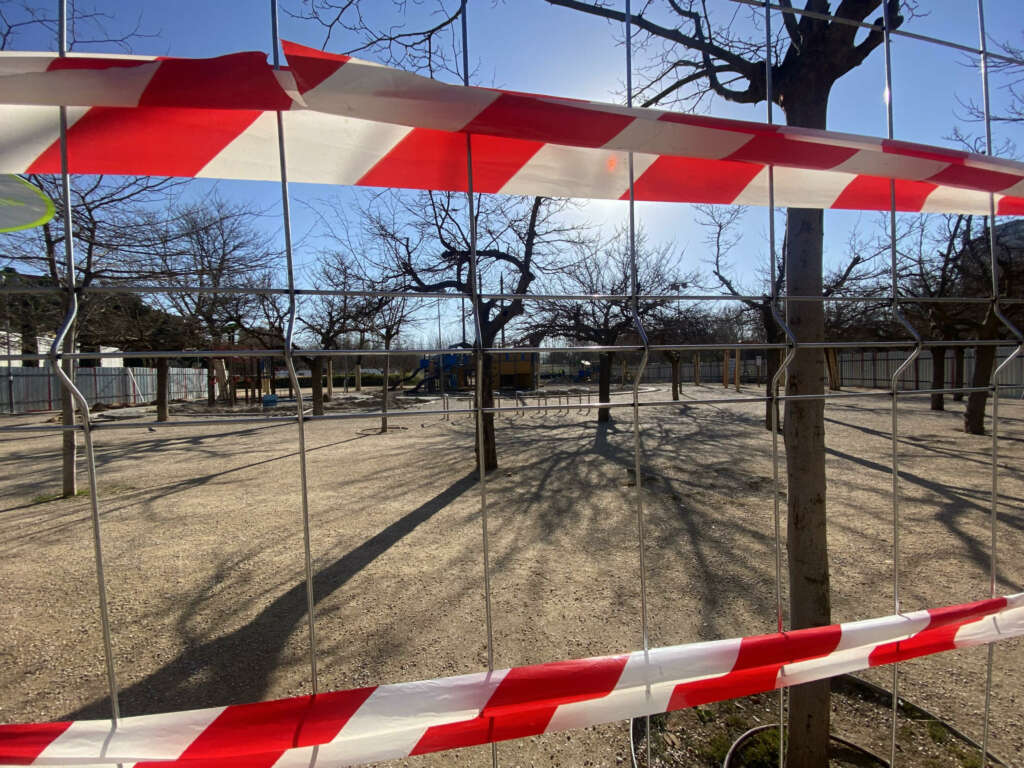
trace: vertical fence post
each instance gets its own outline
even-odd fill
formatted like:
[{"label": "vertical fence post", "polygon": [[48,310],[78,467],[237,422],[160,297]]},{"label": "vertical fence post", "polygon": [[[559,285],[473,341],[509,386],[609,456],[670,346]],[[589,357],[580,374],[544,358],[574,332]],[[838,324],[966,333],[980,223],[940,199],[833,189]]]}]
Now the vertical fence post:
[{"label": "vertical fence post", "polygon": [[[901,552],[900,545],[900,490],[898,440],[898,399],[899,379],[919,357],[922,347],[922,338],[901,313],[898,281],[897,246],[896,193],[895,181],[890,179],[889,240],[891,279],[891,305],[893,316],[914,338],[915,345],[910,354],[897,366],[890,379],[891,415],[891,451],[893,555],[892,586],[894,613],[899,614],[901,610],[900,589]],[[892,87],[891,24],[889,3],[883,3],[883,38],[885,73],[885,92],[887,135],[890,141],[894,139],[894,120]],[[897,744],[899,663],[892,663],[892,704],[890,750],[890,767],[896,768]]]},{"label": "vertical fence post", "polygon": [[[76,267],[74,257],[72,207],[67,134],[68,130],[67,106],[59,106],[61,178],[63,201],[65,263],[67,272],[68,310],[51,347],[50,360],[64,390],[79,407],[90,492],[90,506],[101,631],[112,718],[115,728],[120,716],[118,688],[113,654],[104,566],[98,496],[96,464],[88,402],[61,364],[67,359],[62,357],[64,343],[73,341],[73,330],[78,314]],[[58,0],[58,37],[59,55],[64,58],[68,52],[67,35],[66,0]],[[73,425],[64,424],[65,434],[72,434]]]},{"label": "vertical fence post", "polygon": [[[990,597],[995,597],[998,589],[998,539],[999,475],[998,470],[999,442],[999,377],[1024,350],[1024,335],[1000,310],[999,268],[996,252],[996,211],[994,194],[989,193],[989,220],[988,225],[992,300],[991,311],[1017,341],[1017,346],[994,371],[991,378],[992,410],[990,546],[989,591]],[[980,46],[983,102],[986,138],[986,154],[993,154],[988,68],[987,37],[984,16],[984,0],[977,0]],[[983,716],[982,768],[989,763],[988,744],[990,733],[990,720],[992,685],[994,662],[994,644],[989,642],[987,650],[985,692]]]},{"label": "vertical fence post", "polygon": [[[641,455],[639,393],[640,381],[649,359],[649,341],[639,313],[639,286],[636,247],[634,153],[628,152],[628,224],[631,307],[634,328],[643,346],[642,357],[633,379],[632,395],[635,508],[637,533],[640,604],[640,628],[645,661],[649,662],[649,638],[647,588],[646,550]],[[625,0],[625,17],[626,37],[625,54],[627,107],[633,108],[632,78],[632,20],[630,0]],[[650,715],[644,717],[645,733],[645,749],[648,767],[651,763]],[[649,685],[646,690],[646,697],[650,700],[651,690]]]},{"label": "vertical fence post", "polygon": [[[477,223],[475,210],[472,144],[472,134],[466,133],[467,192],[470,256],[468,281],[470,285],[473,318],[475,329],[475,389],[474,406],[476,421],[477,458],[480,500],[482,539],[483,572],[488,672],[494,672],[494,647],[492,618],[487,495],[486,476],[486,450],[483,394],[484,361],[482,325],[477,246]],[[463,85],[469,87],[468,33],[466,0],[462,0],[460,9],[462,46]],[[498,762],[496,742],[491,741],[492,768],[497,768]]]},{"label": "vertical fence post", "polygon": [[[284,126],[282,112],[278,111],[276,115],[282,206],[282,216],[288,283],[289,309],[284,351],[289,380],[295,395],[304,555],[304,563],[311,690],[314,695],[318,692],[317,649],[315,626],[315,600],[313,586],[310,521],[308,499],[307,460],[305,442],[305,429],[302,392],[293,359],[296,312],[296,300],[293,256]],[[274,70],[280,69],[280,63],[277,0],[270,0]]]},{"label": "vertical fence post", "polygon": [[[769,385],[773,508],[775,568],[776,631],[781,634],[784,629],[784,620],[782,576],[783,558],[782,552],[778,433],[779,429],[778,417],[779,413],[778,403],[780,383],[797,351],[797,341],[788,324],[779,313],[776,271],[777,255],[776,250],[774,165],[768,165],[769,272],[770,293],[769,307],[774,320],[784,332],[788,343],[787,351],[772,377]],[[765,36],[765,51],[766,118],[768,125],[773,125],[773,102],[774,96],[770,0],[764,0]],[[780,687],[778,695],[778,766],[785,766],[786,744],[786,725],[785,691]],[[786,314],[788,318],[788,301],[785,301]]]}]

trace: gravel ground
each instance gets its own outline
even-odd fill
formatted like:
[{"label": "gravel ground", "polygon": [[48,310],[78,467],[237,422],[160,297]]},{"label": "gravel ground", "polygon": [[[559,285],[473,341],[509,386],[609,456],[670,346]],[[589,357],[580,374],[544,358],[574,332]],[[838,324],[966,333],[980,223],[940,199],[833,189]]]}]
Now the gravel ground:
[{"label": "gravel ground", "polygon": [[[295,424],[178,426],[155,430],[102,429],[95,432],[109,598],[123,715],[130,715],[294,695],[308,692],[308,643]],[[464,414],[449,421],[415,411],[438,407],[434,400],[393,415],[389,434],[375,434],[373,421],[347,419],[309,423],[307,433],[320,686],[326,690],[475,672],[486,665],[479,495],[473,468],[473,422]],[[598,429],[594,413],[573,408],[566,412],[499,418],[499,470],[487,479],[496,666],[634,650],[641,644],[631,410],[617,409],[612,424]],[[775,625],[771,438],[761,425],[762,404],[708,404],[707,399],[735,395],[717,386],[689,387],[681,404],[641,410],[651,644],[664,645],[771,631]],[[59,491],[59,436],[0,432],[0,639],[0,722],[108,716],[87,499],[46,500]],[[945,413],[929,412],[926,398],[907,398],[900,405],[902,603],[905,610],[977,599],[988,595],[990,438],[960,433],[962,403],[949,403]],[[843,621],[892,613],[892,512],[888,397],[833,399],[826,409],[834,620]],[[901,664],[901,693],[980,740],[986,650],[980,647]],[[999,593],[1024,591],[1024,401],[1003,399],[1000,453]],[[628,726],[617,724],[498,745],[501,765],[616,765],[628,761]],[[1012,640],[996,647],[991,748],[1013,765],[1023,765],[1024,643]],[[403,761],[413,767],[486,763],[491,749],[484,747]],[[4,424],[44,423],[48,415],[5,418]],[[869,679],[888,686],[891,672],[879,669]],[[664,388],[643,398],[666,400]]]}]

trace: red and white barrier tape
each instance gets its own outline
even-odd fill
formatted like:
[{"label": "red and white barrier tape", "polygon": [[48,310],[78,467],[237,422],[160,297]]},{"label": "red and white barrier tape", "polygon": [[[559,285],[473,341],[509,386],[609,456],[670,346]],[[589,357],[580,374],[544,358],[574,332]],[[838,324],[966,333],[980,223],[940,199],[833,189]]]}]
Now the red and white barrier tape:
[{"label": "red and white barrier tape", "polygon": [[0,764],[27,765],[157,764],[248,766],[256,765],[307,768],[315,764],[352,765],[536,735],[688,707],[743,696],[926,655],[1024,635],[1024,597],[1024,593],[974,603],[785,633],[690,644],[622,655],[552,663],[420,682],[387,685],[258,703],[124,718],[113,729],[109,720],[0,726]]},{"label": "red and white barrier tape", "polygon": [[274,72],[262,53],[241,53],[210,59],[158,59],[137,57],[0,54],[0,98],[5,129],[0,141],[0,173],[49,173],[59,171],[58,127],[53,105],[68,104],[70,167],[75,173],[114,173],[266,180],[279,179],[275,110],[283,110],[290,179],[302,182],[444,190],[466,190],[465,131],[473,134],[474,183],[477,191],[624,200],[628,193],[627,152],[634,152],[636,198],[642,200],[765,205],[768,201],[767,164],[775,164],[775,201],[782,206],[889,210],[892,178],[898,210],[988,213],[988,193],[995,194],[998,214],[1024,214],[1024,165],[1012,161],[896,141],[441,83],[398,70],[285,42],[289,71]]}]

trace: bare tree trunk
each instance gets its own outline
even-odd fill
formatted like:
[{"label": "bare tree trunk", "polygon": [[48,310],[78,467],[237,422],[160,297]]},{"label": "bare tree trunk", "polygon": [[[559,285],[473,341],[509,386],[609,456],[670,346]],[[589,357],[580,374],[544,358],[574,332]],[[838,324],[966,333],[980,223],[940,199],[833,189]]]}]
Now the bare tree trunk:
[{"label": "bare tree trunk", "polygon": [[[610,402],[610,383],[614,354],[614,352],[603,352],[599,354],[599,401],[605,403]],[[606,407],[598,409],[598,423],[605,423],[611,421],[610,409]]]},{"label": "bare tree trunk", "polygon": [[694,358],[694,384],[699,387],[701,383],[701,373],[700,369],[701,365],[701,357],[699,352],[696,352]]},{"label": "bare tree trunk", "polygon": [[723,350],[722,375],[722,379],[723,387],[728,388],[729,384],[729,370],[730,350]]},{"label": "bare tree trunk", "polygon": [[[781,360],[779,350],[775,349],[769,349],[766,354],[765,413],[765,428],[770,431],[772,428],[773,384],[775,375],[779,368]],[[782,420],[779,416],[779,401],[775,399],[774,403],[776,418],[775,424],[781,429],[782,425]]]},{"label": "bare tree trunk", "polygon": [[165,422],[169,420],[169,406],[168,402],[169,394],[169,360],[166,358],[158,358],[157,363],[157,422]]},{"label": "bare tree trunk", "polygon": [[841,377],[837,354],[835,348],[830,348],[825,351],[828,371],[829,387],[829,391],[840,391],[842,386]]},{"label": "bare tree trunk", "polygon": [[[985,344],[976,346],[971,387],[986,387],[990,385],[997,351],[994,345]],[[987,391],[969,393],[964,416],[964,432],[971,434],[985,435],[984,426],[985,409],[988,395]],[[991,340],[996,338],[999,321],[990,306],[978,335],[979,340]]]},{"label": "bare tree trunk", "polygon": [[[62,496],[66,498],[75,496],[77,492],[77,439],[75,430],[65,430],[62,434]],[[69,329],[62,345],[62,351],[65,355],[61,362],[61,366],[68,377],[74,382],[75,377],[73,360],[68,357],[74,350],[76,327],[77,323],[73,323]],[[62,385],[61,390],[61,406],[62,416],[61,420],[63,425],[73,425],[75,421],[74,402],[70,392]]]},{"label": "bare tree trunk", "polygon": [[[954,378],[953,382],[954,388],[958,389],[964,387],[965,359],[965,349],[961,345],[954,348]],[[964,399],[964,392],[955,392],[953,395],[953,400],[958,403]]]},{"label": "bare tree trunk", "polygon": [[311,372],[312,414],[315,416],[322,416],[324,412],[323,370],[323,358],[319,357],[313,357],[310,362]]},{"label": "bare tree trunk", "polygon": [[677,402],[680,398],[680,373],[681,361],[679,353],[672,353],[668,355],[671,368],[671,382],[672,400]]},{"label": "bare tree trunk", "polygon": [[[483,422],[484,470],[489,471],[497,469],[498,465],[496,450],[496,439],[493,413],[483,413]],[[491,362],[484,355],[483,375],[481,381],[481,387],[483,408],[489,408],[494,407],[494,380],[492,366],[487,363]],[[479,441],[476,441],[477,466],[479,469]]]},{"label": "bare tree trunk", "polygon": [[[38,343],[38,330],[33,311],[26,311],[22,317],[20,328],[22,344],[21,351],[24,354],[39,354]],[[37,360],[23,360],[21,366],[28,367],[41,367],[41,361]],[[11,330],[8,323],[8,331]]]},{"label": "bare tree trunk", "polygon": [[334,373],[333,358],[327,358],[327,363],[326,367],[327,371],[327,381],[325,399],[330,402],[333,398],[334,392]]},{"label": "bare tree trunk", "polygon": [[218,358],[213,361],[213,367],[216,379],[216,384],[220,391],[220,401],[229,401],[230,397],[229,382],[226,363],[223,358]]},{"label": "bare tree trunk", "polygon": [[[981,435],[985,434],[984,423],[985,409],[988,396],[988,391],[969,392],[966,408],[964,414],[964,429],[965,433]],[[987,387],[990,383],[996,353],[996,347],[988,345],[979,345],[976,349],[971,387]]]},{"label": "bare tree trunk", "polygon": [[[946,347],[931,347],[932,365],[932,372],[931,389],[943,389],[945,386],[945,369]],[[942,392],[933,392],[930,397],[930,410],[940,411],[944,410],[944,396]]]},{"label": "bare tree trunk", "polygon": [[[361,356],[357,356],[355,362],[355,391],[362,391],[362,373]],[[360,332],[358,344],[358,349],[362,349],[365,342],[365,332]]]},{"label": "bare tree trunk", "polygon": [[[788,524],[789,586],[791,627],[797,629],[831,624],[829,562],[827,546],[824,423],[824,401],[820,399],[786,400],[784,427],[788,489]],[[824,768],[829,764],[830,684],[828,679],[791,688],[787,764],[791,768]],[[787,279],[787,295],[821,296],[822,290],[823,211],[791,208],[787,211],[789,240]],[[797,352],[789,367],[788,393],[792,395],[820,395],[824,393],[824,362],[821,350],[805,349]],[[794,302],[790,307],[790,325],[798,340],[817,343],[824,339],[824,312],[821,302]]]}]

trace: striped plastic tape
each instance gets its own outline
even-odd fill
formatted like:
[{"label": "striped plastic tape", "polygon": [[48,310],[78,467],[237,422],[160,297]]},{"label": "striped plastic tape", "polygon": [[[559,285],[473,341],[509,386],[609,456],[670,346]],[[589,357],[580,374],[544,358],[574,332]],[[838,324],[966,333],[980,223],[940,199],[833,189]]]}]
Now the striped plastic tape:
[{"label": "striped plastic tape", "polygon": [[637,200],[764,205],[768,202],[768,166],[773,165],[777,205],[846,209],[889,209],[891,180],[898,210],[987,213],[990,193],[1000,214],[1024,214],[1024,164],[945,148],[844,134],[444,83],[369,62],[284,43],[289,69],[276,72],[257,51],[200,59],[0,53],[0,102],[6,130],[0,140],[0,173],[51,173],[59,171],[58,123],[53,105],[69,105],[69,151],[71,172],[269,180],[279,179],[276,112],[283,112],[290,180],[301,182],[440,190],[466,190],[465,133],[472,134],[475,189],[484,192],[623,200],[628,195],[628,153],[634,153]]},{"label": "striped plastic tape", "polygon": [[353,765],[566,730],[738,697],[949,650],[988,643],[1024,634],[1024,597],[1023,593],[972,603],[798,631],[676,646],[620,655],[559,662],[417,682],[379,686],[257,703],[123,718],[114,726],[108,721],[0,725],[0,765],[68,765],[157,764],[247,766]]}]

